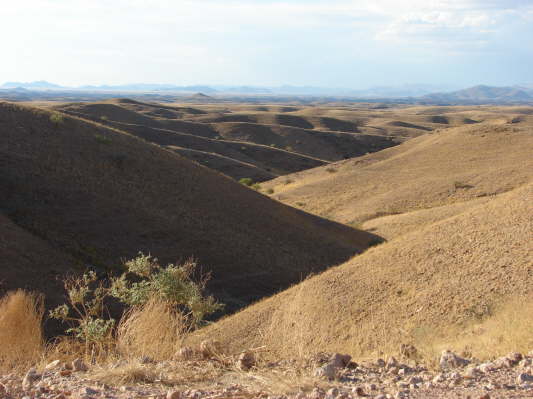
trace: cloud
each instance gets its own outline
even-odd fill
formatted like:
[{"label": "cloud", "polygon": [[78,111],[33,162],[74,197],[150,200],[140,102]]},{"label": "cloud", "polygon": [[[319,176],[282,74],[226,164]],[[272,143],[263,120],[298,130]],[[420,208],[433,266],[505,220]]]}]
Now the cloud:
[{"label": "cloud", "polygon": [[31,80],[31,76],[67,83],[99,83],[103,81],[136,81],[244,83],[293,83],[299,79],[327,79],[341,81],[340,71],[347,77],[360,76],[363,81],[365,64],[369,75],[382,79],[393,58],[396,73],[402,61],[407,75],[415,62],[427,65],[430,51],[434,54],[461,55],[464,59],[471,53],[493,51],[505,41],[501,37],[528,36],[533,18],[532,0],[112,0],[19,0],[2,3],[0,33],[5,39],[0,74],[15,80]]},{"label": "cloud", "polygon": [[509,27],[519,15],[530,12],[533,8],[532,4],[528,1],[518,0],[464,0],[460,1],[444,0],[431,0],[423,1],[415,0],[398,2],[394,5],[389,0],[377,1],[381,6],[380,11],[389,16],[390,20],[380,29],[375,33],[375,39],[381,41],[407,45],[411,47],[418,46],[452,50],[456,52],[488,49],[491,44],[491,40],[503,30]]}]

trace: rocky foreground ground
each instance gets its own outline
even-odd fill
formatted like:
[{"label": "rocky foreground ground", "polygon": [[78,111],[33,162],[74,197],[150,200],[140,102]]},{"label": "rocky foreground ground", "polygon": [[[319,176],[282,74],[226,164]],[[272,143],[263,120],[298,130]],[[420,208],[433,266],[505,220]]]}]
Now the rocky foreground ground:
[{"label": "rocky foreground ground", "polygon": [[461,398],[482,399],[505,398],[533,398],[533,350],[527,354],[512,353],[493,361],[483,363],[461,357],[449,351],[443,351],[438,370],[432,370],[413,361],[400,362],[393,357],[359,364],[353,361],[349,355],[333,354],[321,354],[303,363],[293,361],[257,362],[253,352],[242,353],[231,365],[220,357],[205,359],[191,359],[190,353],[183,352],[189,359],[161,362],[157,362],[144,358],[133,363],[119,361],[106,367],[86,365],[82,360],[77,359],[72,362],[53,361],[44,367],[31,369],[24,375],[11,374],[0,376],[0,398],[47,399],[93,399],[101,398],[120,399],[133,398],[196,399],[256,398],[267,399],[333,399],[366,398],[382,399],[395,398]]}]

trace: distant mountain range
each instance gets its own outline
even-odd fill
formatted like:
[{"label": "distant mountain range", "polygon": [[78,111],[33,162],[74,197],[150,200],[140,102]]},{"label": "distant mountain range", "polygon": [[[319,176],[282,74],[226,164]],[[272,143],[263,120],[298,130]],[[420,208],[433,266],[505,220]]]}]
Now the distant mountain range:
[{"label": "distant mountain range", "polygon": [[533,88],[523,87],[496,87],[481,85],[457,91],[446,93],[436,93],[423,96],[422,99],[434,102],[452,103],[457,102],[527,102],[533,101]]},{"label": "distant mountain range", "polygon": [[0,86],[3,89],[12,89],[19,88],[35,90],[56,90],[60,89],[67,90],[108,91],[141,92],[174,92],[220,94],[259,95],[286,95],[309,96],[339,96],[385,98],[415,97],[449,89],[448,87],[421,84],[396,86],[383,86],[360,90],[341,88],[330,88],[310,86],[296,86],[288,85],[267,87],[251,86],[244,85],[240,86],[216,85],[211,86],[203,85],[196,85],[182,86],[166,84],[150,84],[140,83],[124,85],[87,85],[76,87],[68,87],[44,81],[35,82],[8,82]]},{"label": "distant mountain range", "polygon": [[44,81],[35,81],[33,82],[7,82],[0,86],[0,88],[11,89],[17,88],[32,89],[59,89],[63,88],[62,86]]},{"label": "distant mountain range", "polygon": [[[201,93],[216,97],[229,99],[243,96],[255,101],[266,96],[271,98],[278,97],[313,97],[331,100],[348,101],[387,101],[429,104],[472,104],[495,103],[533,103],[533,83],[517,86],[499,87],[480,85],[460,90],[452,91],[448,88],[439,86],[419,84],[375,87],[363,90],[306,86],[293,86],[287,85],[274,87],[205,85],[198,85],[182,86],[166,84],[149,84],[143,83],[124,85],[89,85],[77,87],[66,87],[44,81],[34,82],[8,82],[0,86],[0,90],[3,98],[18,97],[22,96],[31,97],[33,92],[37,98],[42,96],[45,92],[49,98],[60,93],[68,97],[75,95],[84,95],[110,97],[116,97],[123,94],[134,95],[176,97],[190,96],[196,93]],[[14,94],[10,97],[7,92]]]}]

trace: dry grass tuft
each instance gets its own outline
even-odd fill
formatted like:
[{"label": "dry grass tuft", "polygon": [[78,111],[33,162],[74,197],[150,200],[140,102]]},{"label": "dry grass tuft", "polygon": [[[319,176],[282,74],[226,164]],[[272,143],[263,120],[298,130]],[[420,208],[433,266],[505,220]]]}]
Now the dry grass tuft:
[{"label": "dry grass tuft", "polygon": [[0,299],[0,371],[5,371],[24,367],[36,361],[43,355],[44,345],[42,327],[42,320],[44,311],[43,300],[42,296],[21,290],[9,293]]},{"label": "dry grass tuft", "polygon": [[113,385],[135,384],[142,383],[154,383],[161,382],[161,375],[158,374],[152,365],[144,365],[139,362],[126,362],[126,363],[113,366],[102,366],[98,368],[92,373],[91,378],[102,383]]},{"label": "dry grass tuft", "polygon": [[147,356],[155,360],[167,360],[173,358],[181,347],[184,339],[190,329],[184,316],[162,300],[152,299],[143,306],[131,308],[123,317],[118,327],[117,336],[117,346],[118,350],[122,355],[132,357],[138,357]]},{"label": "dry grass tuft", "polygon": [[441,350],[451,348],[458,352],[480,359],[492,359],[509,352],[516,351],[526,354],[533,346],[533,296],[519,296],[499,306],[487,317],[481,321],[463,329],[456,328],[452,331],[445,331],[446,339],[435,337],[420,337],[420,344],[424,349],[426,356],[436,359]]}]

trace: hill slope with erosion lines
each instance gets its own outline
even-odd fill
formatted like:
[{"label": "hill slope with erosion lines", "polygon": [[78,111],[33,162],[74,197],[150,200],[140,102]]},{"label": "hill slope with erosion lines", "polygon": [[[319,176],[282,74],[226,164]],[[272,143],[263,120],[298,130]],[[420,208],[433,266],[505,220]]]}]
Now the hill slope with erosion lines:
[{"label": "hill slope with erosion lines", "polygon": [[3,224],[16,225],[7,241],[14,240],[19,229],[27,234],[28,245],[13,246],[14,256],[1,257],[0,276],[5,288],[18,288],[22,281],[7,263],[19,256],[33,260],[32,271],[46,277],[50,263],[31,252],[30,235],[62,258],[57,267],[60,273],[73,258],[80,270],[88,265],[99,270],[113,270],[125,259],[134,257],[138,251],[150,252],[164,263],[182,261],[194,255],[205,271],[213,273],[209,289],[231,310],[296,283],[309,274],[339,263],[364,250],[376,237],[286,206],[239,184],[221,174],[190,161],[172,152],[121,131],[74,117],[58,115],[52,119],[49,111],[0,102],[0,199]]}]

